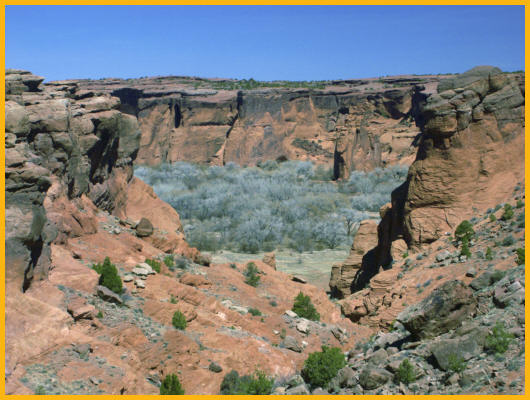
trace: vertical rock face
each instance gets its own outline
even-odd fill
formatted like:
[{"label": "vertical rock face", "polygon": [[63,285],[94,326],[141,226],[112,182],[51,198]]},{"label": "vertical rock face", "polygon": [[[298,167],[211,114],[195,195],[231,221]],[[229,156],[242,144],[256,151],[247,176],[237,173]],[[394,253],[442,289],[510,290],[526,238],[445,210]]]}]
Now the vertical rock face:
[{"label": "vertical rock face", "polygon": [[[472,214],[473,209],[484,210],[508,199],[517,183],[524,180],[524,75],[502,73],[498,68],[483,66],[441,81],[435,93],[419,101],[416,119],[420,124],[422,132],[418,139],[419,145],[417,155],[409,170],[407,181],[392,192],[392,202],[381,209],[381,221],[378,227],[378,240],[375,246],[365,253],[362,264],[356,263],[358,269],[355,274],[343,274],[341,285],[354,291],[363,288],[355,283],[367,280],[408,248],[417,248],[434,241],[447,232],[453,232],[457,225]],[[351,263],[347,260],[341,268],[335,268],[330,285],[338,280],[337,273]],[[362,258],[354,252],[356,238],[349,260],[353,257]],[[370,262],[363,262],[371,253]],[[348,293],[339,291],[339,297]]]},{"label": "vertical rock face", "polygon": [[405,192],[403,200],[399,199],[401,193],[397,192],[394,201],[397,211],[402,207],[402,234],[406,242],[413,247],[434,241],[447,231],[453,231],[456,225],[470,214],[473,208],[484,209],[505,200],[517,182],[524,178],[524,79],[516,75],[504,74],[496,67],[477,67],[454,78],[441,81],[437,93],[430,96],[422,109],[424,124],[416,160],[411,166],[405,186],[401,191]]},{"label": "vertical rock face", "polygon": [[6,74],[6,130],[5,135],[6,153],[6,278],[26,290],[34,277],[40,278],[46,275],[50,265],[50,244],[81,232],[95,232],[97,228],[88,216],[90,208],[95,206],[110,212],[126,201],[125,189],[132,176],[132,164],[138,152],[141,134],[136,117],[119,112],[119,99],[107,95],[97,96],[89,92],[74,95],[78,85],[71,82],[59,82],[52,85],[40,85],[43,79],[24,71],[8,70]]},{"label": "vertical rock face", "polygon": [[[92,92],[120,97],[120,111],[137,116],[142,134],[137,160],[138,164],[157,165],[163,162],[187,161],[217,165],[235,162],[241,165],[255,165],[262,161],[279,159],[308,160],[333,167],[335,178],[346,178],[353,169],[368,170],[394,163],[411,164],[416,149],[414,139],[420,133],[415,120],[419,89],[417,85],[431,86],[438,81],[439,77],[427,76],[423,77],[406,77],[332,82],[320,89],[278,87],[247,90],[214,89],[216,81],[200,80],[206,87],[197,88],[199,81],[189,78],[170,77],[126,80],[78,81],[77,93]],[[227,88],[234,83],[227,82]]]}]

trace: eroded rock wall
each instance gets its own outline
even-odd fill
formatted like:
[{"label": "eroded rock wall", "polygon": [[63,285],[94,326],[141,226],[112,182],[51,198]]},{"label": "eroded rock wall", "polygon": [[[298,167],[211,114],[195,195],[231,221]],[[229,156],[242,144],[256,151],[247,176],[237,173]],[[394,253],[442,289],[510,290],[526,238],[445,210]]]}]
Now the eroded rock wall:
[{"label": "eroded rock wall", "polygon": [[330,83],[323,89],[285,88],[266,88],[250,90],[222,90],[194,87],[193,82],[172,77],[129,80],[77,81],[80,93],[88,91],[116,96],[121,99],[121,111],[137,116],[142,134],[137,164],[157,165],[163,162],[187,161],[217,165],[235,162],[241,165],[255,165],[262,161],[279,159],[310,160],[334,168],[335,179],[346,178],[352,169],[367,170],[397,163],[410,164],[416,151],[414,139],[420,133],[415,120],[418,100],[416,93],[427,85],[427,91],[439,78],[430,76],[379,80],[339,81]]},{"label": "eroded rock wall", "polygon": [[[127,218],[127,203],[133,176],[133,162],[137,157],[141,144],[142,133],[136,116],[119,111],[120,99],[107,94],[99,94],[86,90],[80,90],[76,82],[60,82],[42,85],[43,78],[35,76],[26,71],[6,70],[6,129],[5,133],[6,163],[6,278],[10,283],[26,290],[33,278],[40,279],[46,276],[51,266],[50,243],[65,243],[69,238],[98,231],[94,216],[100,209],[122,218]],[[177,236],[173,240],[184,240],[178,216],[165,210],[173,222],[171,233]],[[147,208],[156,203],[156,199],[150,199],[151,203],[143,205]]]},{"label": "eroded rock wall", "polygon": [[[473,212],[482,212],[508,199],[516,186],[524,180],[524,75],[502,73],[498,68],[485,66],[475,68],[449,79],[441,81],[436,91],[421,101],[416,120],[420,122],[422,133],[418,138],[418,153],[409,170],[407,181],[392,193],[392,202],[381,209],[381,221],[377,230],[377,245],[364,255],[373,254],[371,262],[355,263],[356,272],[352,278],[351,258],[361,256],[356,254],[356,239],[352,248],[350,258],[335,268],[335,275],[330,284],[340,297],[362,289],[369,279],[382,269],[388,266],[409,248],[416,250],[426,244],[433,242],[446,233],[452,233],[461,221],[470,217]],[[341,290],[337,291],[337,282],[341,283]]]}]

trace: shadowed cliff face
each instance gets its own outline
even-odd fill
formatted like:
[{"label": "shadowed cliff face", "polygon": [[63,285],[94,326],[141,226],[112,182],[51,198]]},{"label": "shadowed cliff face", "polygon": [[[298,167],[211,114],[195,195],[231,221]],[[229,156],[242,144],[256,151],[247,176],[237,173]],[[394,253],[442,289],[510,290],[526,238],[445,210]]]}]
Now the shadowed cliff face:
[{"label": "shadowed cliff face", "polygon": [[[417,110],[421,97],[417,95],[423,88],[430,92],[436,85],[440,77],[430,76],[418,76],[331,82],[322,89],[306,88],[263,88],[248,90],[229,90],[208,88],[214,81],[174,77],[123,80],[77,81],[77,93],[88,91],[116,96],[121,100],[120,111],[137,116],[142,135],[136,163],[140,164],[157,165],[163,162],[187,161],[220,165],[233,162],[243,165],[255,165],[262,161],[279,159],[308,160],[334,167],[336,179],[345,178],[354,169],[365,170],[398,163],[411,164],[416,150],[414,140],[420,131],[416,125]],[[197,88],[199,80],[204,87]]]},{"label": "shadowed cliff face", "polygon": [[[6,280],[27,291],[33,278],[41,279],[46,276],[51,265],[50,243],[64,243],[70,238],[97,231],[94,213],[100,210],[125,218],[129,184],[133,177],[132,166],[140,147],[141,133],[136,116],[119,111],[120,103],[118,98],[87,91],[78,92],[78,84],[71,82],[41,85],[43,78],[35,76],[26,71],[8,70],[6,74],[6,238]],[[177,214],[167,217],[176,221],[175,230],[181,229]]]},{"label": "shadowed cliff face", "polygon": [[452,233],[461,221],[470,217],[474,211],[483,211],[509,199],[516,185],[524,179],[524,75],[502,73],[497,67],[478,67],[449,79],[441,81],[436,92],[427,97],[419,106],[417,120],[421,121],[422,133],[418,139],[419,146],[416,158],[409,170],[407,181],[392,193],[392,202],[381,209],[381,222],[377,230],[371,229],[371,241],[377,236],[377,246],[371,250],[375,255],[369,262],[357,254],[356,250],[366,235],[356,238],[352,247],[352,255],[345,263],[335,266],[330,285],[339,297],[360,290],[383,267],[388,266],[409,248],[415,250],[438,239],[446,233]]}]

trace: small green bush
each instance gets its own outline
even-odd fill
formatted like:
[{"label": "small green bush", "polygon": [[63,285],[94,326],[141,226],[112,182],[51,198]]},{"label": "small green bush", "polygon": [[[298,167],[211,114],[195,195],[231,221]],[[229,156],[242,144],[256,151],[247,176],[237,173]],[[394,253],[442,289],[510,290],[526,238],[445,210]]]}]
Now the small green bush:
[{"label": "small green bush", "polygon": [[254,316],[261,316],[262,314],[260,310],[255,308],[250,308],[248,309],[248,313],[249,313]]},{"label": "small green bush", "polygon": [[296,313],[299,317],[306,318],[310,320],[319,321],[320,319],[320,315],[312,303],[310,297],[305,295],[301,292],[299,292],[294,301],[292,311]]},{"label": "small green bush", "polygon": [[342,352],[339,348],[330,348],[322,345],[322,352],[312,352],[305,361],[304,366],[301,372],[304,381],[313,387],[317,387],[326,388],[330,381],[337,375],[338,371],[346,365],[346,361]]},{"label": "small green bush", "polygon": [[402,256],[403,259],[407,258],[409,255],[408,251],[407,251],[403,253]]},{"label": "small green bush", "polygon": [[168,256],[164,257],[164,264],[170,269],[174,267],[174,256],[172,255],[166,255]]},{"label": "small green bush", "polygon": [[455,231],[455,237],[459,240],[463,241],[465,238],[469,242],[473,237],[475,233],[472,227],[472,224],[467,220],[463,220],[458,226]]},{"label": "small green bush", "polygon": [[285,339],[286,335],[286,329],[284,328],[282,328],[280,333],[280,337],[281,339]]},{"label": "small green bush", "polygon": [[253,376],[246,375],[240,377],[237,371],[233,370],[224,376],[220,389],[220,394],[225,395],[269,395],[272,391],[274,379],[266,376],[264,372],[258,370]]},{"label": "small green bush", "polygon": [[490,221],[491,222],[495,222],[497,219],[495,215],[496,214],[491,213],[489,217]]},{"label": "small green bush", "polygon": [[103,318],[103,314],[101,310],[98,310],[98,312],[96,316],[99,320],[100,319]]},{"label": "small green bush", "polygon": [[245,278],[245,283],[251,286],[256,287],[257,287],[260,281],[260,277],[258,274],[258,269],[254,262],[249,262],[246,269],[244,273]]},{"label": "small green bush", "polygon": [[465,359],[455,354],[450,354],[448,358],[448,364],[449,370],[454,372],[459,373],[465,370],[466,366]]},{"label": "small green bush", "polygon": [[524,202],[523,204],[522,200],[519,199],[516,204],[516,208],[520,209],[520,208],[524,207]]},{"label": "small green bush", "polygon": [[277,307],[278,305],[276,301],[274,300],[272,300],[268,303],[273,307]]},{"label": "small green bush", "polygon": [[178,303],[178,299],[172,294],[170,296],[170,303],[172,304],[176,304]]},{"label": "small green bush", "polygon": [[178,378],[176,374],[168,374],[164,379],[160,387],[160,395],[182,395],[185,393]]},{"label": "small green bush", "polygon": [[509,246],[513,245],[515,242],[515,240],[513,236],[511,235],[509,235],[505,237],[502,242],[502,246],[508,247]]},{"label": "small green bush", "polygon": [[123,289],[123,285],[120,277],[119,277],[117,269],[115,265],[111,263],[110,258],[106,257],[103,264],[95,264],[93,267],[94,270],[100,274],[99,284],[106,287],[116,293],[121,294]]},{"label": "small green bush", "polygon": [[404,359],[399,366],[397,371],[394,376],[395,381],[398,383],[403,382],[401,383],[408,384],[413,382],[417,379],[416,373],[413,366],[408,359]]},{"label": "small green bush", "polygon": [[34,393],[36,395],[46,395],[46,393],[45,388],[41,385],[39,385],[36,389]]},{"label": "small green bush", "polygon": [[462,245],[460,254],[461,256],[465,256],[468,258],[469,258],[471,257],[471,253],[469,249],[469,246],[467,238],[464,238],[462,242]]},{"label": "small green bush", "polygon": [[505,353],[509,346],[510,342],[514,339],[514,335],[506,331],[505,327],[503,323],[498,321],[493,328],[491,334],[486,337],[485,348],[493,353],[500,354]]},{"label": "small green bush", "polygon": [[145,262],[146,263],[152,267],[152,268],[155,272],[160,273],[161,269],[161,265],[160,262],[157,261],[152,259],[146,259]]},{"label": "small green bush", "polygon": [[172,321],[172,325],[177,329],[181,330],[185,330],[185,329],[187,325],[186,319],[183,313],[179,311],[176,311],[173,316]]},{"label": "small green bush", "polygon": [[505,204],[504,209],[504,211],[501,217],[502,220],[505,221],[509,220],[509,219],[513,218],[514,212],[512,206],[509,204]]},{"label": "small green bush", "polygon": [[525,249],[523,248],[518,248],[516,249],[517,259],[517,265],[524,265],[525,263]]},{"label": "small green bush", "polygon": [[486,260],[493,260],[494,256],[494,255],[490,247],[487,247],[486,253],[485,256]]}]

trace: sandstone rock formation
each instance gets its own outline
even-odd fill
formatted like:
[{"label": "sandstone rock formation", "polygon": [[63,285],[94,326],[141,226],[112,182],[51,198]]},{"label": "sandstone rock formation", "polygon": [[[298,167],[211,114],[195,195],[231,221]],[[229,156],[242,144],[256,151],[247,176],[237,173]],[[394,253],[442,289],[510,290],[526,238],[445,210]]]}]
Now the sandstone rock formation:
[{"label": "sandstone rock formation", "polygon": [[[419,145],[416,159],[410,167],[406,182],[392,193],[392,204],[382,206],[377,245],[367,253],[374,255],[370,263],[364,263],[358,273],[347,278],[351,282],[358,281],[361,276],[372,277],[383,267],[390,267],[393,260],[408,249],[417,249],[440,238],[445,232],[453,232],[457,225],[472,214],[474,210],[484,210],[508,199],[516,186],[524,177],[524,75],[502,73],[497,67],[478,67],[459,75],[441,81],[436,92],[431,94],[420,104],[418,113],[422,131],[418,141]],[[356,291],[363,287],[357,286]]]},{"label": "sandstone rock formation", "polygon": [[415,121],[418,105],[424,96],[418,94],[418,84],[430,91],[440,78],[437,76],[405,76],[349,81],[332,81],[320,89],[282,87],[238,90],[230,89],[234,82],[199,80],[194,78],[174,77],[146,78],[130,80],[116,79],[69,81],[76,84],[79,95],[87,93],[107,94],[121,98],[120,110],[137,117],[142,134],[137,160],[138,164],[157,165],[163,162],[187,161],[220,165],[233,162],[243,165],[255,165],[262,161],[279,159],[310,160],[334,168],[336,178],[346,178],[352,169],[365,170],[397,163],[410,164],[416,151],[414,139],[420,133]]}]

